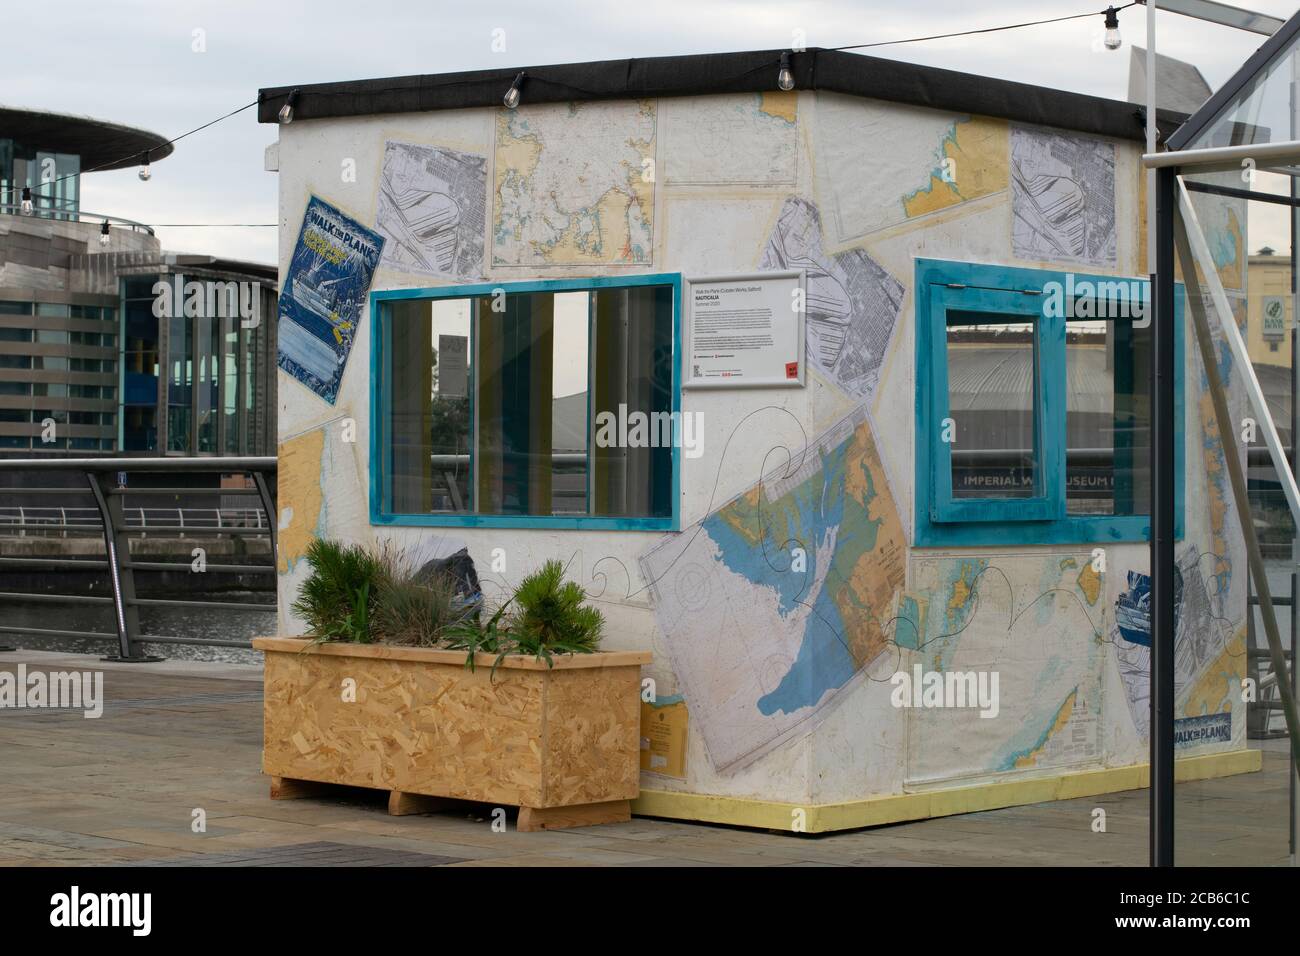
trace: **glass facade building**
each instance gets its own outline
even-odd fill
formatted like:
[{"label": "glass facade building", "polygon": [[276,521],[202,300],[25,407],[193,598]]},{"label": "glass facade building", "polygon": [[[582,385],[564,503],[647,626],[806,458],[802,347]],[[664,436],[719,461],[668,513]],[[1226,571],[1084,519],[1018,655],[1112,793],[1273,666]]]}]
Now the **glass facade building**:
[{"label": "glass facade building", "polygon": [[[155,162],[172,152],[169,144],[154,134],[82,118],[0,107],[0,216],[4,217],[0,235],[0,456],[115,454],[170,455],[261,455],[275,453],[274,426],[266,410],[274,408],[276,268],[196,255],[165,254],[149,226],[82,210],[80,202],[80,169],[132,166],[144,152]],[[107,245],[100,240],[106,222],[110,226]],[[141,151],[122,161],[132,147]]]}]

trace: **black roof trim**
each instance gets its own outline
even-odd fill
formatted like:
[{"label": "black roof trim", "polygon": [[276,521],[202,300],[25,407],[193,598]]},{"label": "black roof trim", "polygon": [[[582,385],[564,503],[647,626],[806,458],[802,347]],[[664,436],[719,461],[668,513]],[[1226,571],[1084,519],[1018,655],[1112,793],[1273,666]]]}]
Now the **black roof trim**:
[{"label": "black roof trim", "polygon": [[1235,73],[1194,113],[1167,139],[1167,148],[1171,150],[1181,150],[1193,139],[1200,134],[1214,121],[1225,106],[1232,101],[1277,52],[1289,44],[1300,30],[1300,10],[1257,49]]},{"label": "black roof trim", "polygon": [[[981,76],[857,54],[813,48],[790,56],[797,89],[829,91],[960,113],[990,116],[1124,139],[1143,140],[1141,111],[1134,104]],[[758,51],[614,60],[523,68],[527,75],[522,88],[523,103],[561,102],[775,91],[781,50]],[[273,123],[291,90],[300,91],[294,105],[295,120],[498,106],[521,68],[464,72],[265,88],[260,91],[259,122]],[[1162,136],[1176,128],[1183,115],[1161,109],[1157,120]]]}]

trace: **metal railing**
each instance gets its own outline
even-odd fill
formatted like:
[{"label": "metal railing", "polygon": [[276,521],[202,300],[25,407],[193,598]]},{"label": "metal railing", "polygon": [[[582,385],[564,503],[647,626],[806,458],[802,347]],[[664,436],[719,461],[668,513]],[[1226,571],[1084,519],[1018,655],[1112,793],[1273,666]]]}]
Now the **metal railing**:
[{"label": "metal railing", "polygon": [[[151,532],[173,532],[182,537],[186,532],[210,529],[233,531],[237,529],[265,529],[268,525],[262,509],[123,507],[125,526],[146,536]],[[99,534],[102,528],[102,516],[97,508],[84,507],[0,506],[0,535],[9,534],[22,537],[42,535]],[[232,489],[216,489],[227,494]],[[153,489],[140,489],[145,493]],[[0,459],[0,471],[4,463]]]},{"label": "metal railing", "polygon": [[106,221],[113,225],[129,229],[133,232],[142,232],[152,236],[155,230],[147,224],[117,216],[92,212],[79,208],[73,209],[51,206],[41,206],[38,201],[30,215],[21,212],[21,204],[0,203],[0,213],[8,214],[28,218],[95,223]]},{"label": "metal railing", "polygon": [[[112,605],[116,633],[29,627],[0,623],[0,633],[116,640],[118,652],[105,660],[145,663],[162,659],[141,652],[141,643],[249,648],[249,641],[142,634],[139,617],[140,607],[191,607],[240,612],[274,612],[277,605],[205,600],[151,599],[136,597],[135,571],[195,571],[191,563],[135,560],[130,553],[130,538],[156,531],[172,534],[259,535],[270,539],[271,564],[203,564],[204,571],[275,574],[277,549],[276,511],[267,478],[276,474],[276,457],[205,458],[146,458],[0,459],[0,473],[33,472],[81,475],[87,488],[0,486],[0,496],[92,495],[95,508],[35,508],[8,506],[0,510],[0,536],[24,536],[24,532],[84,534],[92,530],[104,535],[105,557],[101,559],[15,556],[0,553],[0,569],[27,567],[50,569],[106,569],[112,595],[30,594],[0,592],[0,599],[73,605]],[[193,509],[127,508],[124,501],[133,495],[254,495],[261,508],[239,509]],[[252,488],[131,486],[118,480],[118,476],[140,473],[199,474],[219,475],[246,474],[252,479]],[[30,512],[41,512],[41,520],[26,518]],[[171,513],[171,523],[164,523],[163,513]],[[17,511],[17,523],[5,522]]]}]

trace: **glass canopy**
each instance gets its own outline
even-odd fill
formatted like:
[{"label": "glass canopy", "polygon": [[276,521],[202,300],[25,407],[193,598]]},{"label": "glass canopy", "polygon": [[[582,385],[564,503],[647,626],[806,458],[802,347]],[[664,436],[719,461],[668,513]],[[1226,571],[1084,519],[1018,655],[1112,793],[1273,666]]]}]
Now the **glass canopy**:
[{"label": "glass canopy", "polygon": [[1277,143],[1296,140],[1298,132],[1296,112],[1300,107],[1293,98],[1292,90],[1300,71],[1300,20],[1293,17],[1258,50],[1227,83],[1196,112],[1169,140],[1169,149],[1185,151],[1215,147]]}]

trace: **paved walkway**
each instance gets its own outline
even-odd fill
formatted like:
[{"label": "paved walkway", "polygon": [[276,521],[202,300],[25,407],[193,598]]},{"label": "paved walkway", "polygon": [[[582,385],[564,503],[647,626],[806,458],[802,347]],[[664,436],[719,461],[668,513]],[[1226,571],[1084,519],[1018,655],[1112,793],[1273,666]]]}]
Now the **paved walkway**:
[{"label": "paved walkway", "polygon": [[[23,651],[0,654],[0,669],[104,669],[107,704],[101,719],[86,720],[79,712],[0,709],[0,865],[354,865],[416,866],[643,865],[1144,865],[1147,857],[1147,795],[1145,791],[1023,807],[815,837],[635,818],[630,823],[563,831],[493,833],[486,806],[466,804],[462,811],[397,818],[385,814],[387,793],[341,789],[334,798],[272,801],[259,767],[262,730],[260,667],[174,662],[150,665],[111,665],[90,657]],[[1280,864],[1286,855],[1286,760],[1275,744],[1267,744],[1264,772],[1179,787],[1182,862]],[[1093,808],[1106,809],[1107,833],[1092,832]],[[206,833],[191,831],[196,809],[206,816]]]}]

